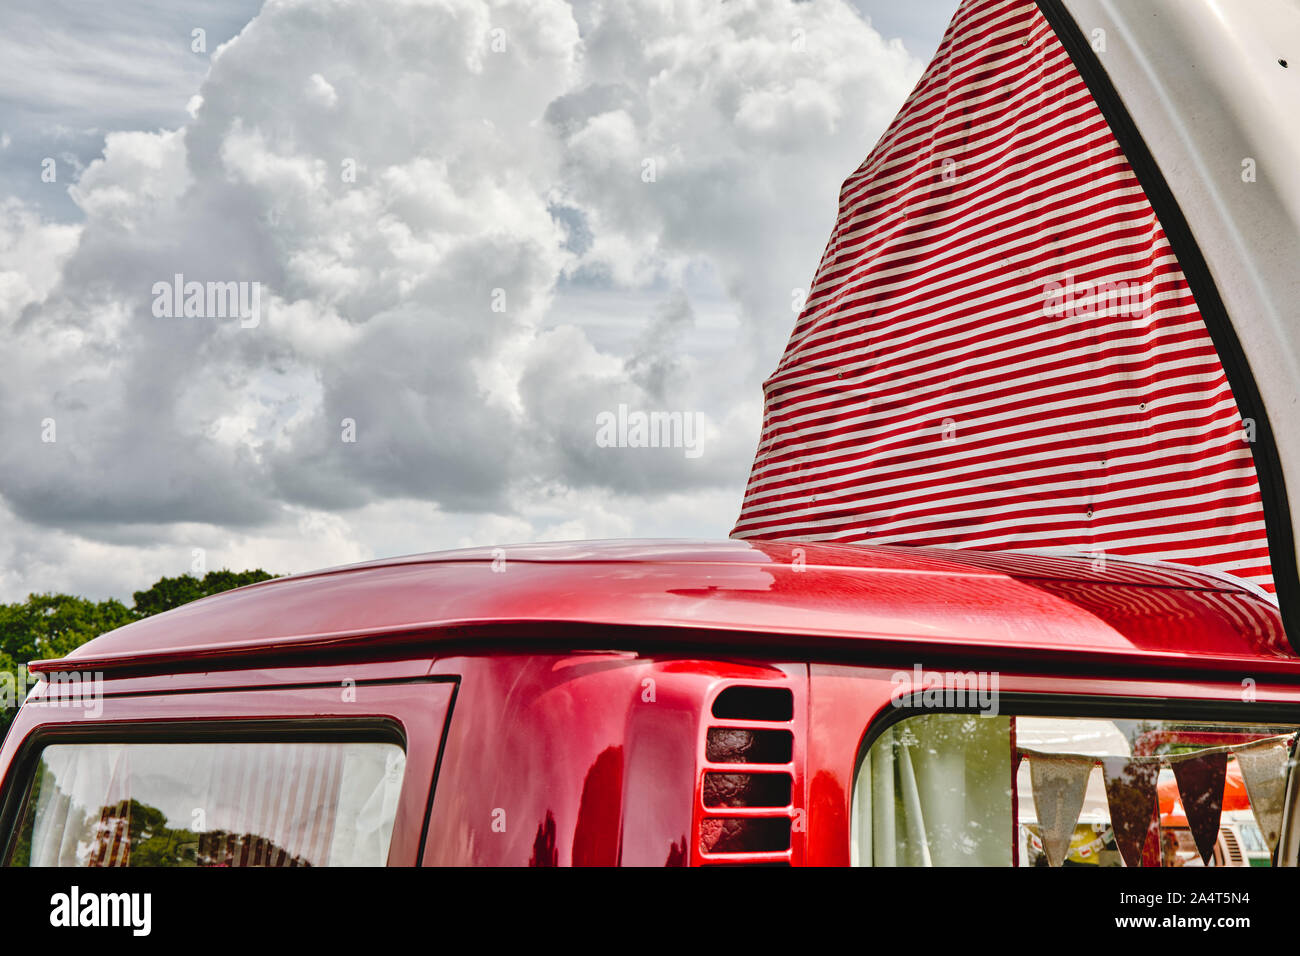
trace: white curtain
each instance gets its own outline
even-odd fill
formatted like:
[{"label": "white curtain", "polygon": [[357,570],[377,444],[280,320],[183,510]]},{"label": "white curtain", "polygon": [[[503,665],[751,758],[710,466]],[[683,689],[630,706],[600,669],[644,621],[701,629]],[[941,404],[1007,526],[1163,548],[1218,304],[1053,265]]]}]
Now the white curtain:
[{"label": "white curtain", "polygon": [[1009,866],[1013,834],[1011,803],[1010,718],[955,714],[928,714],[903,721],[884,731],[865,756],[854,792],[852,862],[856,865],[893,866]]},{"label": "white curtain", "polygon": [[[32,804],[30,866],[118,866],[136,863],[185,865],[194,862],[232,866],[369,866],[386,864],[405,767],[402,748],[392,744],[353,742],[347,743],[77,744],[49,746],[43,753]],[[176,848],[160,859],[156,847],[146,847],[146,831],[160,815],[167,830],[180,831],[165,847],[189,847],[184,858]]]},{"label": "white curtain", "polygon": [[399,748],[393,747],[382,751],[371,748],[351,751],[345,755],[343,774],[343,792],[334,826],[334,837],[329,854],[329,866],[383,866],[386,862],[405,766],[405,754]]},{"label": "white curtain", "polygon": [[112,807],[125,798],[126,748],[121,746],[72,747],[51,746],[43,754],[40,789],[34,802],[31,856],[33,866],[86,866],[98,863],[98,858],[109,858],[107,851],[119,845],[113,833],[103,832],[102,809]]}]

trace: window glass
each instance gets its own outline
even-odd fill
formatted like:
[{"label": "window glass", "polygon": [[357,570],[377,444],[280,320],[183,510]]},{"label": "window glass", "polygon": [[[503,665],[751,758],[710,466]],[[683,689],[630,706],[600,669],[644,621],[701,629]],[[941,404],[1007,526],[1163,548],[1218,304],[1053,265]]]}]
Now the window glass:
[{"label": "window glass", "polygon": [[1153,866],[1268,866],[1276,854],[1295,756],[1296,725],[930,713],[904,719],[883,730],[862,757],[854,789],[851,848],[854,865],[899,866]]},{"label": "window glass", "polygon": [[207,743],[129,744],[85,743],[50,745],[43,750],[35,771],[9,864],[20,866],[332,866],[385,865],[405,766],[405,754],[398,745],[377,742],[271,743]]}]

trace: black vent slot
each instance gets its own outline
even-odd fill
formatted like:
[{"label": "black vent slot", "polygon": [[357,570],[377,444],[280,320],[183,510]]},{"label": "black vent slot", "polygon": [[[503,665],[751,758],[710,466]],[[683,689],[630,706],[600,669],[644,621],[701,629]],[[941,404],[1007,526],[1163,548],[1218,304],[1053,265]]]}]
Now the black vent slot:
[{"label": "black vent slot", "polygon": [[793,693],[787,688],[773,688],[738,685],[723,690],[714,701],[712,711],[714,717],[724,719],[775,721],[790,721],[793,717]]},{"label": "black vent slot", "polygon": [[780,852],[790,848],[791,822],[790,818],[715,818],[705,820],[702,827],[701,840],[702,850],[711,853]]},{"label": "black vent slot", "polygon": [[705,774],[704,787],[704,804],[710,808],[739,807],[783,808],[789,805],[792,791],[792,781],[790,775],[773,773],[720,773],[713,772]]},{"label": "black vent slot", "polygon": [[791,762],[793,751],[793,735],[789,730],[729,728],[709,728],[707,736],[706,757],[709,762],[717,763],[784,764]]}]

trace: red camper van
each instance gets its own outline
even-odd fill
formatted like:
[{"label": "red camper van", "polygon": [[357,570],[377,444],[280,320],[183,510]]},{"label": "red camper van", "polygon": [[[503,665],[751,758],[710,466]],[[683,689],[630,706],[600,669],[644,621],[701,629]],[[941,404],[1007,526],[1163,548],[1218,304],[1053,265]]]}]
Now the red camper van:
[{"label": "red camper van", "polygon": [[98,637],[62,660],[32,663],[40,677],[0,749],[0,833],[9,866],[637,865],[1092,866],[1295,864],[1300,856],[1295,759],[1300,710],[1300,589],[1290,495],[1300,494],[1300,445],[1291,426],[1300,397],[1300,142],[1300,11],[1282,0],[1221,4],[1206,0],[965,0],[903,110],[841,192],[836,226],[786,350],[767,384],[759,448],[731,540],[538,544],[413,556],[278,579],[220,594]]},{"label": "red camper van", "polygon": [[[95,639],[64,660],[38,665],[44,679],[20,711],[0,755],[6,859],[10,865],[833,864],[1034,865],[1041,857],[1029,834],[1054,838],[1038,768],[1076,763],[1088,788],[1148,789],[1147,819],[1126,822],[1074,812],[1082,822],[1131,827],[1097,846],[1103,861],[1157,862],[1155,778],[1141,775],[1147,756],[1216,753],[1249,763],[1261,825],[1291,864],[1297,847],[1279,839],[1295,798],[1289,787],[1290,749],[1300,725],[1300,664],[1268,599],[1215,575],[1123,561],[922,549],[734,541],[542,544],[411,557],[268,581],[205,599]],[[1211,779],[1182,794],[1182,807],[1198,807],[1213,785]],[[1140,771],[1129,780],[1103,774],[1113,761]]]}]

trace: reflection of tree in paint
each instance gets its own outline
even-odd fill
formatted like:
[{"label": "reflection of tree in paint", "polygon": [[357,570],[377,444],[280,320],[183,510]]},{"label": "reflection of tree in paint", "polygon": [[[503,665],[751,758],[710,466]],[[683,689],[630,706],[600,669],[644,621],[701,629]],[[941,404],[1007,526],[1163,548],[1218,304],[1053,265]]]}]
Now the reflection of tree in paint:
[{"label": "reflection of tree in paint", "polygon": [[558,855],[556,837],[556,824],[552,812],[548,810],[544,822],[539,825],[533,848],[533,852],[528,865],[532,867],[558,867]]},{"label": "reflection of tree in paint", "polygon": [[621,746],[611,746],[603,750],[596,758],[585,777],[574,834],[572,860],[574,866],[615,866],[619,863],[622,807],[623,755]]},{"label": "reflection of tree in paint", "polygon": [[670,846],[669,853],[664,865],[667,867],[683,867],[687,865],[686,858],[686,837],[684,834],[679,845],[676,840]]}]

